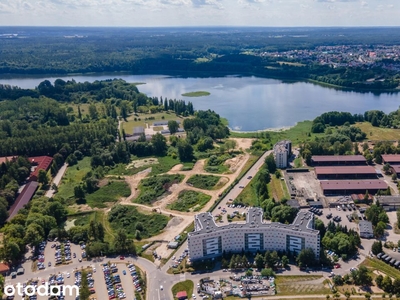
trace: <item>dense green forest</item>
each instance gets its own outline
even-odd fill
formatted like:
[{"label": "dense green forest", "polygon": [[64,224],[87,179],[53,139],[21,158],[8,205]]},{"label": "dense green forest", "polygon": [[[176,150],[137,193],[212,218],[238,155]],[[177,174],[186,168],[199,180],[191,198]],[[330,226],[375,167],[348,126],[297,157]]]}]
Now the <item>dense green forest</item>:
[{"label": "dense green forest", "polygon": [[[50,28],[8,27],[0,29],[0,34],[14,32],[19,35],[12,38],[2,38],[0,45],[0,74],[56,74],[102,72],[119,72],[124,71],[136,74],[148,74],[152,73],[189,76],[210,76],[232,74],[253,75],[294,80],[310,79],[347,88],[373,90],[387,90],[396,88],[399,84],[397,72],[382,68],[382,66],[360,68],[340,67],[336,68],[312,62],[302,65],[280,64],[281,58],[259,55],[265,52],[310,49],[320,46],[351,45],[397,45],[399,40],[398,30],[394,28],[244,28],[191,28],[182,29],[174,28],[147,28],[143,30],[124,28]],[[370,77],[381,78],[377,81],[366,82]]]}]

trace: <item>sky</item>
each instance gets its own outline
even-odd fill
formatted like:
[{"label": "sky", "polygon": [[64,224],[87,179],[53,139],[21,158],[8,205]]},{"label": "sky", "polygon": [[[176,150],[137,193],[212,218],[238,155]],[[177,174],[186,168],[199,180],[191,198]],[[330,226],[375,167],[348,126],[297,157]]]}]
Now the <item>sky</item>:
[{"label": "sky", "polygon": [[400,0],[0,0],[0,26],[118,26],[137,27],[182,26],[335,26],[400,26]]}]

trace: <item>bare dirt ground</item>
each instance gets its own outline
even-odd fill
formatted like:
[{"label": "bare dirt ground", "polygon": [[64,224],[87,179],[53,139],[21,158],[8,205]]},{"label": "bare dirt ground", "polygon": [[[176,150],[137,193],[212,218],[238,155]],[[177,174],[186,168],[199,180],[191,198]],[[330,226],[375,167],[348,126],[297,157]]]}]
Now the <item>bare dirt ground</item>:
[{"label": "bare dirt ground", "polygon": [[148,159],[135,160],[131,162],[131,163],[126,166],[126,169],[137,168],[144,166],[155,164],[158,164],[159,162],[157,158],[146,158]]},{"label": "bare dirt ground", "polygon": [[72,210],[80,212],[89,211],[93,211],[93,210],[89,205],[85,204],[74,204],[69,206]]},{"label": "bare dirt ground", "polygon": [[243,159],[245,159],[245,156],[241,154],[233,158],[229,159],[225,161],[225,165],[229,167],[230,172],[235,172],[238,167],[241,166]]},{"label": "bare dirt ground", "polygon": [[241,150],[249,149],[251,147],[252,143],[255,139],[245,138],[229,138],[232,140],[236,141],[237,145],[235,149],[238,150],[243,149]]}]

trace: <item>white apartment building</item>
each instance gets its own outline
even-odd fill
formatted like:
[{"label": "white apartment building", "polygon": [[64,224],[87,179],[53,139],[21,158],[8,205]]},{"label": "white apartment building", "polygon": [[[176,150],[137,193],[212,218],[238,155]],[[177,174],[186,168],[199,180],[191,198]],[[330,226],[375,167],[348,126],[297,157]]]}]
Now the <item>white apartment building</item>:
[{"label": "white apartment building", "polygon": [[195,231],[188,233],[188,240],[189,256],[192,261],[207,258],[216,257],[222,255],[223,251],[228,252],[237,253],[243,250],[252,252],[269,250],[272,251],[289,251],[293,253],[299,253],[302,249],[311,248],[319,260],[320,246],[320,238],[319,231],[314,229],[314,214],[310,212],[299,212],[293,223],[289,225],[280,223],[263,223],[263,212],[261,208],[249,208],[247,215],[246,223],[233,223],[222,226],[217,226],[211,213],[202,213],[195,216]]},{"label": "white apartment building", "polygon": [[273,149],[274,153],[275,161],[277,168],[286,168],[288,164],[288,159],[291,154],[291,141],[285,140],[284,140],[275,144]]}]

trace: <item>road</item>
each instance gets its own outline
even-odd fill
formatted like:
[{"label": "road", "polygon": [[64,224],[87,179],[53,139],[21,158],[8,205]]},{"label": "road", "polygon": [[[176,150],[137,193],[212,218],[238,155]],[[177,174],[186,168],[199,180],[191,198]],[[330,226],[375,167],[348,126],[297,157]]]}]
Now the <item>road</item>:
[{"label": "road", "polygon": [[[210,273],[192,275],[187,273],[183,274],[171,275],[166,273],[172,262],[168,261],[162,268],[157,267],[155,264],[146,259],[139,257],[130,258],[126,257],[124,262],[131,262],[146,272],[147,284],[147,295],[146,299],[153,300],[166,300],[173,299],[172,290],[172,286],[177,283],[188,279],[193,281],[195,286],[203,276],[218,280],[223,276],[229,275],[221,270]],[[72,264],[55,268],[54,267],[38,272],[32,272],[25,267],[27,273],[14,279],[6,278],[6,284],[15,284],[19,282],[25,282],[33,278],[48,278],[50,274],[58,273],[71,272],[76,268],[94,266],[100,270],[100,264],[104,262],[90,262],[84,261],[81,263],[74,261]],[[272,151],[266,151],[260,158],[244,176],[239,182],[221,201],[220,205],[225,207],[228,200],[236,198],[242,190],[239,186],[245,187],[250,183],[249,176],[255,176],[263,164],[265,159]],[[356,260],[351,260],[346,263],[341,262],[342,268],[333,270],[335,273],[343,275],[349,272],[349,269],[358,265],[368,254],[373,240],[362,240],[363,248],[360,252],[360,257]],[[293,265],[291,271],[285,271],[285,274],[296,275],[303,275],[305,271],[301,271]],[[187,247],[187,240],[176,252],[174,256],[179,257]],[[326,276],[331,272],[330,271],[317,271],[308,273],[320,274]],[[127,284],[123,284],[127,292],[133,292],[127,286]],[[279,296],[278,298],[272,297],[276,299],[286,298]],[[216,207],[213,213],[219,211]],[[103,261],[114,260],[107,258]],[[122,263],[119,260],[114,262]],[[272,299],[269,295],[268,299]]]},{"label": "road", "polygon": [[[64,175],[67,169],[68,165],[67,163],[63,163],[65,164],[60,168],[58,172],[54,178],[51,185],[54,184],[57,186],[59,186],[60,183],[62,178]],[[54,191],[50,185],[50,189],[46,192],[45,196],[49,198],[53,197],[55,190]]]}]

